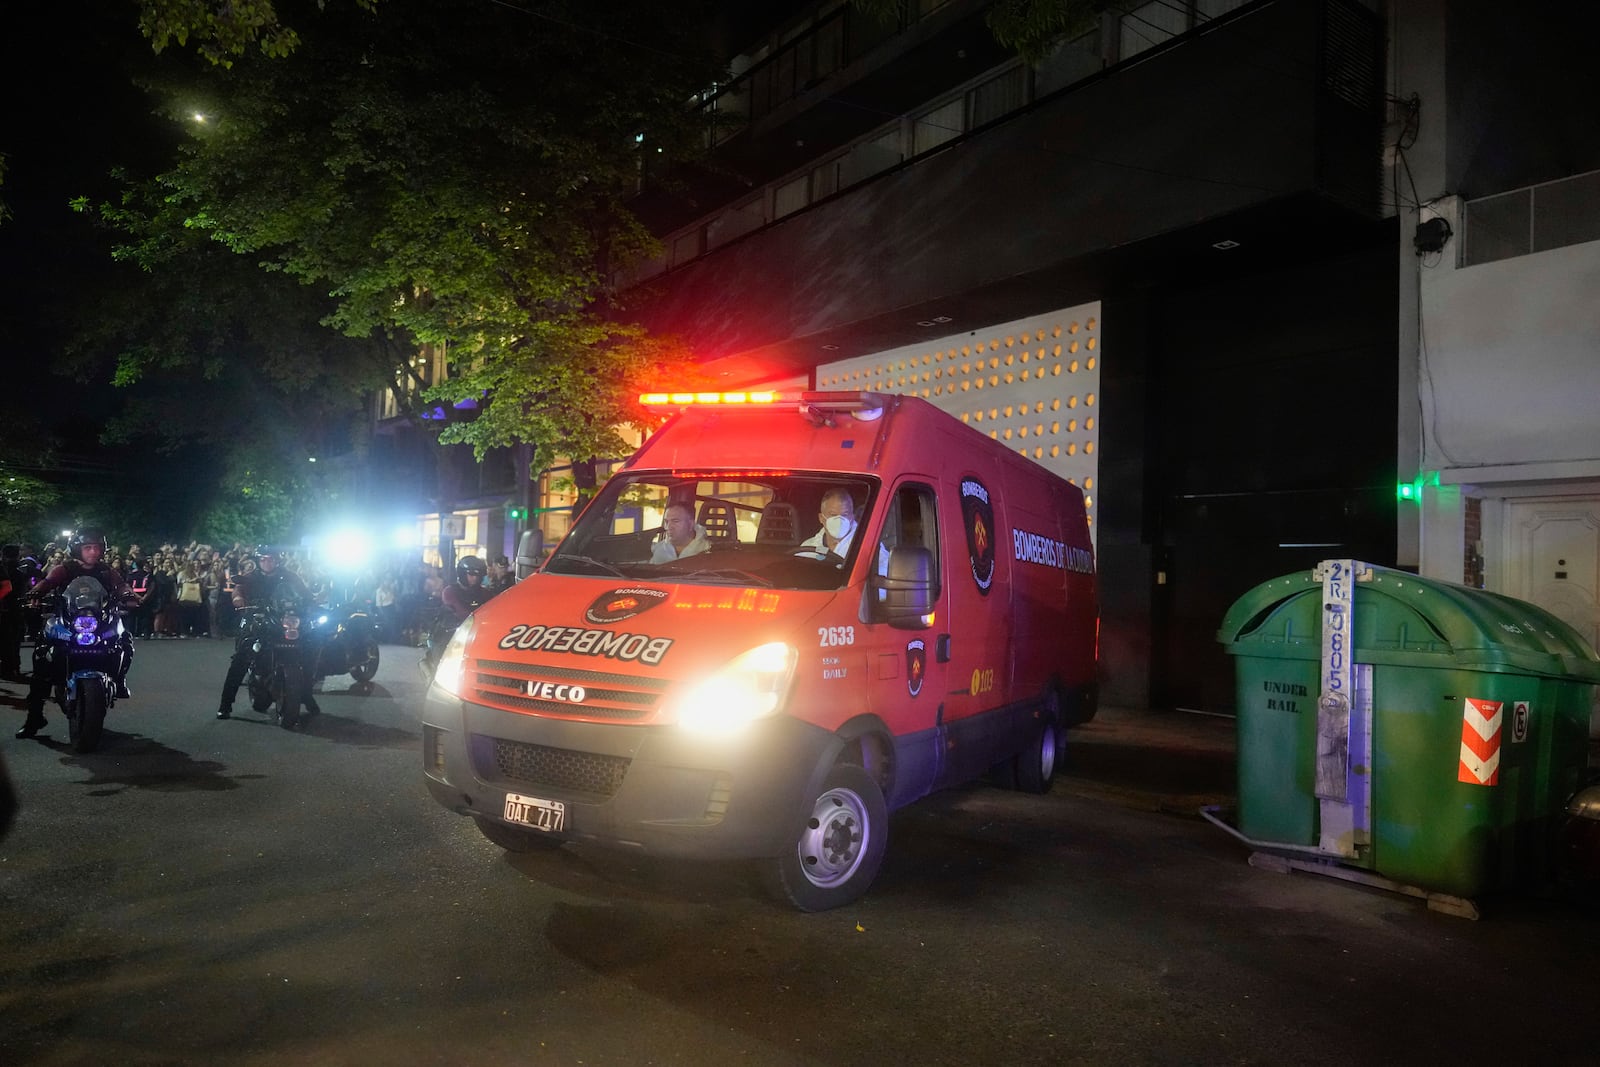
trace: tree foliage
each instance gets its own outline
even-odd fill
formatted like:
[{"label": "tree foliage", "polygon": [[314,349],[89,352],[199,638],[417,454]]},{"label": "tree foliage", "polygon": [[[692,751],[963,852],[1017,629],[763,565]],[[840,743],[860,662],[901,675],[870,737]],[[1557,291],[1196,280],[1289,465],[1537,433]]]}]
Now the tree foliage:
[{"label": "tree foliage", "polygon": [[[295,30],[279,21],[277,7],[273,0],[139,0],[139,28],[158,54],[171,42],[183,47],[192,41],[198,54],[213,63],[226,67],[256,43],[264,56],[285,57],[299,45],[300,38]],[[370,10],[376,0],[350,0],[358,6]],[[318,0],[318,9],[325,5]]]},{"label": "tree foliage", "polygon": [[[327,301],[319,320],[377,355],[397,397],[415,414],[434,401],[477,403],[478,418],[449,425],[444,440],[470,442],[478,453],[516,440],[533,444],[535,469],[557,455],[619,454],[614,425],[637,420],[627,398],[637,368],[672,357],[673,347],[614,320],[607,284],[613,270],[650,248],[650,238],[625,210],[646,152],[675,157],[698,149],[686,100],[719,72],[698,44],[693,4],[624,0],[598,5],[558,0],[524,8],[499,4],[385,0],[380,6],[333,5],[303,24],[299,46],[281,59],[245,53],[227,69],[196,64],[153,86],[173,121],[186,124],[192,135],[173,167],[101,214],[127,234],[120,254],[151,271],[172,270],[181,254],[190,278],[227,277],[193,241],[233,254],[256,271],[296,280]],[[427,393],[406,378],[410,355],[424,344],[448,350],[455,377]],[[118,372],[131,383],[180,350],[176,342],[129,347]],[[189,339],[191,353],[209,352],[212,338]],[[297,349],[295,367],[319,366]]]},{"label": "tree foliage", "polygon": [[[1014,49],[1022,58],[1035,62],[1047,56],[1057,41],[1089,29],[1103,11],[1129,6],[1118,0],[992,0],[985,14],[986,23],[996,39],[1002,46]],[[851,0],[860,9],[881,18],[905,14],[911,0]]]}]

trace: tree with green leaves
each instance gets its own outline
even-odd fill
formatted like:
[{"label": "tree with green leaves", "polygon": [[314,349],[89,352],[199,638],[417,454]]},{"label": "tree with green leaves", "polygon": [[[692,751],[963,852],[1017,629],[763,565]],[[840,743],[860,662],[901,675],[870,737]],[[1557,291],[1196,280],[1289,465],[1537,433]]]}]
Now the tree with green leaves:
[{"label": "tree with green leaves", "polygon": [[[158,53],[173,42],[181,47],[192,44],[198,54],[213,63],[226,67],[256,44],[262,56],[277,57],[288,55],[300,42],[299,34],[293,27],[280,22],[276,4],[271,0],[139,0],[139,29]],[[377,0],[349,0],[358,6],[370,10]],[[323,0],[318,0],[318,9],[325,6]]]},{"label": "tree with green leaves", "polygon": [[[643,418],[629,399],[644,368],[682,358],[675,346],[619,321],[608,284],[615,270],[652,249],[651,238],[624,208],[639,181],[645,155],[671,159],[699,150],[688,99],[720,72],[699,41],[697,4],[621,0],[601,5],[555,2],[518,6],[478,0],[446,6],[424,0],[385,0],[377,5],[337,4],[297,16],[298,46],[284,56],[243,53],[228,68],[189,61],[151,84],[167,115],[191,133],[173,167],[99,212],[126,236],[118,254],[152,272],[181,270],[200,286],[213,272],[207,253],[223,250],[258,274],[263,293],[288,278],[327,303],[316,319],[352,344],[294,353],[298,369],[354,381],[381,378],[406,412],[419,419],[436,403],[476,403],[477,418],[449,423],[441,439],[471,444],[480,458],[490,448],[516,442],[532,444],[535,471],[559,456],[617,455],[626,450],[615,429]],[[200,369],[227,349],[175,343],[128,347],[119,372],[129,385],[174,358]],[[424,388],[409,360],[423,346],[441,346],[450,356],[452,377]]]}]

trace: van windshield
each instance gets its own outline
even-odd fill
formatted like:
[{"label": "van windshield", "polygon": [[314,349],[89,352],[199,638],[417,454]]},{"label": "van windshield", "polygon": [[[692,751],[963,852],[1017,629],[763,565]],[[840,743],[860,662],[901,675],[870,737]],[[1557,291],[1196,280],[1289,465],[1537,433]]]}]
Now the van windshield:
[{"label": "van windshield", "polygon": [[877,494],[878,480],[859,476],[800,471],[656,471],[627,471],[609,480],[547,563],[546,572],[687,583],[817,590],[838,589],[845,584]]}]

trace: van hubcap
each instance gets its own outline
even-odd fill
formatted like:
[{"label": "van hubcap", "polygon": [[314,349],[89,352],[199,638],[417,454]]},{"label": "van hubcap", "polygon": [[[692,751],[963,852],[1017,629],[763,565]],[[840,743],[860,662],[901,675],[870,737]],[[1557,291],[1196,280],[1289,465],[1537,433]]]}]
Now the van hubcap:
[{"label": "van hubcap", "polygon": [[835,886],[849,879],[860,864],[870,832],[863,801],[854,791],[836,787],[819,795],[798,844],[798,855],[807,880],[820,887]]}]

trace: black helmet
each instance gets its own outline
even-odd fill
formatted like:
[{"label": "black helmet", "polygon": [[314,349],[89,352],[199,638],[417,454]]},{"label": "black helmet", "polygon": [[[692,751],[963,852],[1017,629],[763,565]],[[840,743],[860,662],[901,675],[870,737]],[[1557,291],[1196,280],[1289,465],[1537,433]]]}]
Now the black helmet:
[{"label": "black helmet", "polygon": [[457,561],[455,570],[457,582],[465,583],[468,574],[476,574],[482,577],[487,575],[487,567],[483,560],[475,556],[469,555],[462,557]]},{"label": "black helmet", "polygon": [[283,553],[280,549],[267,545],[257,545],[253,553],[257,557],[258,561],[270,558],[276,563],[282,564]]},{"label": "black helmet", "polygon": [[94,528],[88,528],[78,531],[73,535],[70,544],[70,555],[81,560],[81,550],[85,544],[95,544],[99,546],[103,556],[107,549],[107,541],[103,532]]}]

